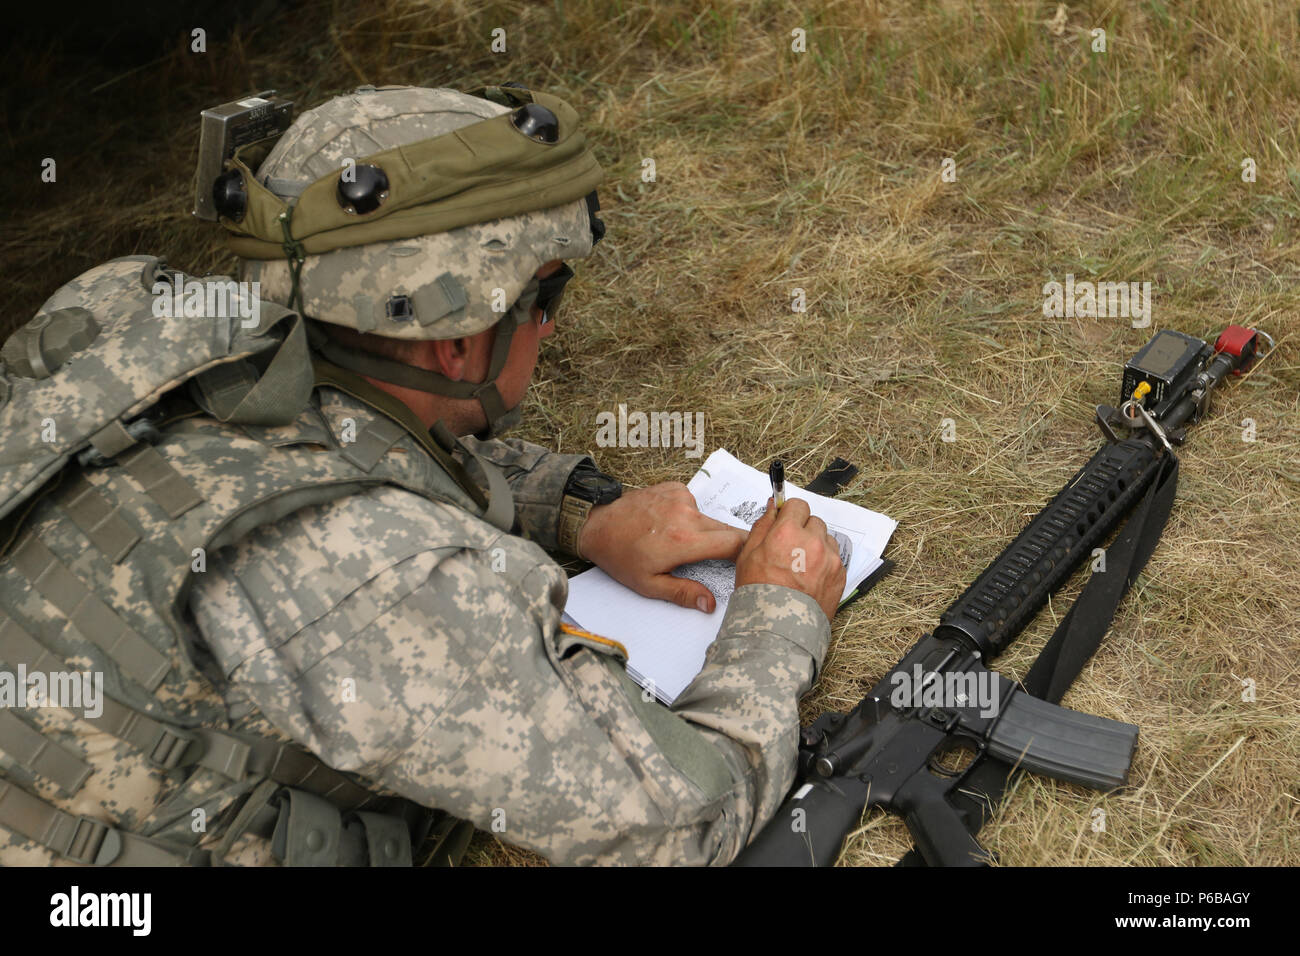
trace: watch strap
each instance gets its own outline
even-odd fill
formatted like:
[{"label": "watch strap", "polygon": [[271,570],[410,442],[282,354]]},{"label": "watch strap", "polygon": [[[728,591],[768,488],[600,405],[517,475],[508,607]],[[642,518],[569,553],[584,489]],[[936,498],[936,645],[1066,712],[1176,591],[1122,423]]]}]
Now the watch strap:
[{"label": "watch strap", "polygon": [[593,503],[571,495],[563,495],[557,527],[557,541],[561,550],[585,560],[579,549],[579,540],[582,529],[593,506]]}]

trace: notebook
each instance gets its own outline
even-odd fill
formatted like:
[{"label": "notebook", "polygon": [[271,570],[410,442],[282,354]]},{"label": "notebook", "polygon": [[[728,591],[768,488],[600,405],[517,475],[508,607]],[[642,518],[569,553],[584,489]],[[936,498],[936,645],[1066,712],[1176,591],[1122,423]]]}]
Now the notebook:
[{"label": "notebook", "polygon": [[[628,675],[669,706],[701,671],[707,649],[717,635],[735,585],[735,565],[729,561],[709,560],[681,566],[671,573],[702,582],[716,596],[716,610],[711,614],[638,595],[595,567],[571,578],[564,620],[578,627],[617,640],[629,650]],[[822,519],[840,548],[840,557],[846,568],[846,583],[840,606],[869,587],[889,563],[881,555],[898,522],[885,515],[845,502],[809,492],[786,482],[786,498],[806,500],[812,514]],[[763,514],[772,489],[768,476],[720,449],[712,453],[688,484],[702,514],[746,531]]]}]

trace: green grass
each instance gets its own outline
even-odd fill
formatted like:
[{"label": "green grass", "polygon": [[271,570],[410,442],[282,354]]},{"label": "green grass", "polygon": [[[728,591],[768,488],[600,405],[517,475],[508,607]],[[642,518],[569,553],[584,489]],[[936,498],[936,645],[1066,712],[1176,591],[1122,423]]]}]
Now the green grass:
[{"label": "green grass", "polygon": [[[1241,0],[1070,4],[1063,30],[1053,31],[1056,2],[695,1],[336,4],[320,17],[281,16],[200,59],[177,49],[154,69],[79,100],[72,91],[115,78],[70,79],[56,51],[35,49],[18,66],[47,100],[2,117],[5,137],[23,164],[60,156],[59,184],[17,186],[0,237],[7,260],[0,281],[12,328],[62,282],[111,255],[163,250],[181,268],[230,270],[217,234],[187,216],[198,109],[270,85],[308,105],[360,82],[458,86],[517,79],[562,94],[580,110],[608,177],[601,193],[609,236],[579,273],[541,361],[521,436],[567,451],[594,450],[595,414],[615,408],[706,411],[707,442],[755,463],[783,455],[794,480],[807,481],[837,454],[863,469],[845,497],[898,518],[892,578],[836,619],[828,664],[803,713],[852,705],[1093,449],[1092,405],[1116,400],[1120,366],[1150,335],[1120,319],[1044,319],[1041,284],[1064,276],[1153,283],[1155,325],[1212,338],[1230,321],[1259,324],[1281,341],[1277,356],[1225,390],[1186,448],[1179,503],[1161,546],[1065,704],[1142,725],[1132,789],[1107,796],[1027,777],[982,838],[1007,864],[1300,864],[1299,600],[1300,386],[1295,336],[1300,295],[1300,24],[1294,3]],[[635,484],[688,479],[697,463],[670,449],[599,449],[600,464]],[[845,864],[889,864],[909,843],[899,821],[871,816],[849,846]],[[1009,674],[1023,676],[1077,581],[998,663]],[[474,862],[529,863],[537,859],[480,834],[471,853]],[[508,54],[487,52],[494,26],[508,27]],[[1235,675],[1256,680],[1257,701],[1243,702]],[[790,289],[806,289],[808,313],[790,312]],[[808,53],[790,52],[793,28],[807,30]],[[1092,28],[1105,28],[1109,52],[1090,51]],[[656,159],[657,183],[640,182],[642,158]],[[939,441],[941,419],[955,419],[958,442]],[[957,160],[957,182],[939,180],[944,158]],[[1257,182],[1240,180],[1245,156],[1258,163]],[[1256,421],[1258,441],[1241,441],[1242,419]],[[1092,831],[1093,808],[1106,810],[1106,832]]]}]

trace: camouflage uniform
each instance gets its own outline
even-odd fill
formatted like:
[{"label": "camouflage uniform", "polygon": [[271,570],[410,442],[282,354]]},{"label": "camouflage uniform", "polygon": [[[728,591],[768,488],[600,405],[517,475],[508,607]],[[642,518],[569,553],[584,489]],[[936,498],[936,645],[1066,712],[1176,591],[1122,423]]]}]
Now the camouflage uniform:
[{"label": "camouflage uniform", "polygon": [[[307,353],[308,329],[294,313],[272,304],[257,329],[154,320],[139,299],[157,264],[142,256],[105,265],[63,288],[42,308],[76,324],[88,309],[106,330],[55,373],[38,320],[5,359],[32,365],[0,390],[0,506],[43,491],[20,523],[0,510],[0,664],[86,667],[106,674],[106,713],[96,717],[55,708],[0,714],[0,863],[147,863],[222,862],[403,862],[389,840],[394,818],[434,806],[561,863],[728,863],[775,810],[795,772],[798,698],[814,681],[827,647],[830,625],[812,597],[773,584],[738,587],[701,673],[669,710],[643,699],[615,642],[559,628],[568,582],[544,549],[556,550],[561,489],[583,456],[553,454],[525,442],[431,436],[380,391]],[[503,288],[515,322],[528,320],[528,276],[545,260],[586,256],[595,240],[582,199],[431,235],[333,247],[304,261],[299,292],[305,314],[395,338],[470,335],[506,320],[486,302]],[[385,145],[383,124],[416,121],[424,133],[446,133],[425,114],[458,103],[467,123],[500,115],[503,108],[442,90],[340,97],[304,128],[324,136],[287,135],[260,170],[269,187],[297,196],[316,173]],[[271,296],[289,299],[290,268],[271,259],[244,264]],[[30,442],[30,463],[19,454],[41,414],[58,423],[57,443]],[[184,391],[190,397],[143,432],[135,415]],[[474,392],[494,427],[510,414],[479,385]],[[105,467],[84,469],[65,463],[92,450]],[[412,313],[393,317],[389,293],[411,299]],[[194,547],[206,546],[206,566],[190,567]],[[328,340],[310,336],[329,358]]]},{"label": "camouflage uniform", "polygon": [[[568,588],[564,572],[532,541],[506,534],[453,507],[386,487],[303,511],[256,531],[214,560],[191,598],[195,619],[236,692],[244,694],[282,730],[339,769],[353,771],[418,803],[439,807],[559,863],[725,864],[745,845],[752,829],[772,815],[794,777],[799,699],[814,681],[829,642],[829,623],[812,597],[781,586],[757,584],[737,588],[702,672],[669,710],[647,701],[625,674],[622,650],[558,630]],[[562,483],[575,460],[515,441],[487,449],[494,459],[520,468],[511,484],[515,494],[538,504],[526,530],[543,545],[552,542]],[[354,678],[355,701],[343,701],[341,687]]]}]

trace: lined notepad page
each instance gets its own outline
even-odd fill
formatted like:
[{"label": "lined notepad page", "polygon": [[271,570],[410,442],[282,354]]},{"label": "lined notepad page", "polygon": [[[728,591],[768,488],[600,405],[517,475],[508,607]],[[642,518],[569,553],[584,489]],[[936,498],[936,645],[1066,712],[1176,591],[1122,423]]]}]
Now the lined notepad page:
[{"label": "lined notepad page", "polygon": [[[680,567],[672,573],[702,581],[718,601],[712,615],[638,595],[595,567],[570,579],[565,620],[586,630],[615,639],[629,650],[628,674],[667,704],[671,704],[701,671],[708,648],[719,630],[734,586],[735,570],[731,561],[706,561]],[[881,554],[898,523],[889,517],[849,503],[807,492],[787,482],[786,497],[806,500],[812,514],[822,519],[839,545],[846,572],[845,599],[881,564]],[[762,514],[772,492],[769,477],[720,449],[712,453],[688,485],[702,514],[746,531]]]}]

